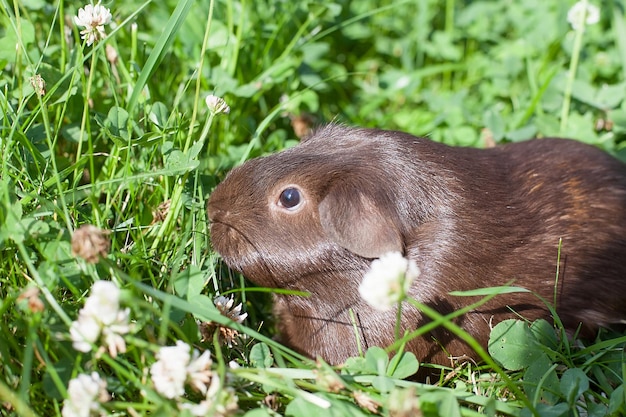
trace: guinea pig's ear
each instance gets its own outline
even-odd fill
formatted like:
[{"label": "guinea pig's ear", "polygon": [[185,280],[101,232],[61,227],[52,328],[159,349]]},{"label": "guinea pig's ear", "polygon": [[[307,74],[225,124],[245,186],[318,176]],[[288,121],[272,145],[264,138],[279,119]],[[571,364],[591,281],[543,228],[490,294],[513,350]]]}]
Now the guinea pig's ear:
[{"label": "guinea pig's ear", "polygon": [[391,213],[387,213],[369,197],[360,192],[356,191],[351,187],[339,186],[334,186],[319,205],[320,222],[325,233],[341,246],[360,256],[367,258],[377,258],[387,252],[394,251],[403,252],[402,240],[399,229],[393,222]]}]

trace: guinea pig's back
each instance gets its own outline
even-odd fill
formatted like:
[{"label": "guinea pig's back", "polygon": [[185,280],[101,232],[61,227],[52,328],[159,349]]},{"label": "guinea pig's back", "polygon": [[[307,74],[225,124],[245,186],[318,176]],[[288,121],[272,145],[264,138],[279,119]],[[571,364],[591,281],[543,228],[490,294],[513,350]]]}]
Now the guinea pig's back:
[{"label": "guinea pig's back", "polygon": [[[599,149],[576,141],[564,139],[537,139],[507,146],[492,151],[494,159],[499,158],[503,161],[502,168],[508,171],[509,198],[498,212],[508,214],[512,237],[520,239],[506,257],[508,261],[502,264],[502,269],[512,271],[532,271],[533,266],[552,261],[554,275],[531,281],[541,286],[534,288],[530,280],[527,286],[550,301],[554,300],[554,288],[558,288],[556,294],[557,310],[566,327],[575,328],[580,322],[584,323],[583,334],[591,334],[597,325],[608,326],[615,323],[623,323],[626,315],[626,165]],[[556,283],[557,264],[559,275]]]}]

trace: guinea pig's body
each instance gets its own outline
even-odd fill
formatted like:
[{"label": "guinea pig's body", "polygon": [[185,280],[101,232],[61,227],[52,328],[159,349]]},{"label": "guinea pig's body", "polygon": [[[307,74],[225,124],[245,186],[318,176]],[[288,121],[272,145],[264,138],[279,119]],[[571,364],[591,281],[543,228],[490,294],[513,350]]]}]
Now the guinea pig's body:
[{"label": "guinea pig's body", "polygon": [[[228,265],[259,285],[308,292],[310,297],[275,294],[275,309],[284,343],[312,357],[320,356],[335,365],[358,353],[355,324],[364,348],[375,345],[384,347],[393,343],[396,311],[380,312],[361,300],[357,289],[372,260],[389,251],[399,251],[417,263],[421,272],[408,294],[445,315],[474,302],[476,298],[451,296],[448,292],[503,285],[511,281],[556,304],[557,311],[566,328],[589,336],[599,327],[625,322],[626,310],[626,165],[590,146],[566,139],[540,139],[482,150],[452,147],[402,133],[329,125],[295,147],[268,157],[254,159],[233,170],[215,190],[208,203],[212,243]],[[456,322],[486,346],[491,326],[504,319],[521,316],[531,320],[550,317],[548,307],[531,293],[500,294],[478,309],[459,317]],[[440,327],[406,345],[422,361],[450,365],[449,357],[475,356],[472,349]],[[408,305],[403,308],[402,329],[414,330],[430,321]],[[350,320],[350,310],[354,311],[355,323]]]}]

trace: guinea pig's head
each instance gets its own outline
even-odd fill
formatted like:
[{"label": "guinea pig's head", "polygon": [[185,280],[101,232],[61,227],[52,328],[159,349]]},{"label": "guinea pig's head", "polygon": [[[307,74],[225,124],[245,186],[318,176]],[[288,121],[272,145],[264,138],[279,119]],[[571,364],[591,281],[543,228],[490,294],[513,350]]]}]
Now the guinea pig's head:
[{"label": "guinea pig's head", "polygon": [[395,161],[401,159],[396,144],[380,137],[383,133],[378,131],[327,125],[297,146],[276,154],[251,160],[232,170],[211,194],[208,204],[212,244],[229,266],[260,285],[283,288],[298,288],[297,280],[305,276],[314,276],[346,268],[366,268],[370,260],[390,251],[403,251],[403,229],[398,202],[401,194],[399,180],[389,175]]}]

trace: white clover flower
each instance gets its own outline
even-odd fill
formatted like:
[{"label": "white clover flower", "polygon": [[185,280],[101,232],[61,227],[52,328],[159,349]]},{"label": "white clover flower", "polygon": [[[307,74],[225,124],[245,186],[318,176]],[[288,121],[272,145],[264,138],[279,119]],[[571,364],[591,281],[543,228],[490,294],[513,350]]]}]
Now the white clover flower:
[{"label": "white clover flower", "polygon": [[62,417],[89,417],[92,413],[100,410],[100,403],[108,401],[109,395],[106,389],[106,381],[101,379],[98,373],[94,372],[90,375],[84,374],[80,374],[69,382],[68,387],[68,397],[64,402],[62,413]]},{"label": "white clover flower", "polygon": [[229,114],[230,108],[226,102],[221,98],[217,96],[213,95],[208,95],[205,100],[210,112],[214,115],[221,113]]},{"label": "white clover flower", "polygon": [[221,314],[238,323],[242,323],[248,315],[247,313],[241,313],[242,303],[239,304],[233,308],[234,299],[219,295],[214,299],[214,303],[217,308]]},{"label": "white clover flower", "polygon": [[115,358],[119,353],[126,353],[126,345],[125,341],[121,335],[112,331],[107,328],[103,329],[103,339],[109,353],[111,357]]},{"label": "white clover flower", "polygon": [[106,37],[106,33],[103,26],[111,22],[112,16],[109,9],[99,3],[95,5],[91,4],[87,4],[84,8],[79,8],[78,15],[74,17],[75,24],[84,28],[80,33],[82,39],[86,40],[86,44],[90,46],[95,42]]},{"label": "white clover flower", "polygon": [[220,380],[212,372],[211,367],[213,363],[209,351],[205,351],[201,354],[197,349],[193,349],[185,342],[178,340],[175,346],[161,347],[156,356],[158,360],[150,367],[150,372],[155,388],[160,394],[169,399],[175,399],[185,394],[185,384],[189,383],[192,388],[207,396],[214,396],[214,384]]},{"label": "white clover flower", "polygon": [[190,385],[195,389],[204,394],[207,392],[209,383],[212,379],[212,374],[211,370],[212,360],[210,355],[210,351],[204,351],[201,356],[198,351],[194,349],[192,357],[187,369],[187,373]]},{"label": "white clover flower", "polygon": [[223,417],[233,415],[237,412],[238,408],[237,396],[231,387],[223,387],[218,376],[216,375],[212,377],[210,386],[207,391],[204,399],[197,404],[189,403],[183,403],[179,404],[179,409],[188,411],[192,416],[203,417],[209,415],[219,417]]},{"label": "white clover flower", "polygon": [[36,94],[40,96],[44,96],[46,92],[46,84],[44,80],[40,74],[35,74],[34,76],[30,78],[30,82],[35,91]]},{"label": "white clover flower", "polygon": [[189,403],[183,403],[179,406],[181,410],[188,410],[191,414],[191,415],[200,417],[209,415],[210,411],[217,411],[211,409],[215,407],[214,398],[219,391],[221,386],[219,377],[216,374],[211,380],[210,387],[206,390],[205,397],[201,402],[197,404]]},{"label": "white clover flower", "polygon": [[598,7],[589,3],[585,0],[581,0],[573,5],[568,12],[567,19],[573,29],[578,30],[581,26],[588,25],[592,25],[598,23],[600,18],[600,12]]},{"label": "white clover flower", "polygon": [[127,307],[127,309],[119,311],[115,322],[103,327],[102,332],[103,339],[111,357],[116,357],[118,353],[126,353],[126,344],[124,339],[121,335],[129,333],[131,329],[130,330],[129,319],[130,311]]},{"label": "white clover flower", "polygon": [[[200,332],[202,336],[202,340],[211,340],[215,332],[219,332],[219,338],[221,342],[231,347],[235,344],[236,346],[239,335],[237,330],[219,324],[211,321],[206,322],[198,322]],[[241,303],[234,307],[233,308],[234,299],[219,295],[214,299],[214,303],[219,312],[224,316],[237,323],[241,323],[247,318],[248,314],[246,313],[241,313],[242,307]]]},{"label": "white clover flower", "polygon": [[130,313],[129,309],[120,310],[119,302],[120,290],[112,281],[96,281],[92,287],[90,295],[85,302],[84,306],[79,312],[78,318],[70,327],[70,336],[75,349],[82,352],[89,352],[98,339],[102,336],[103,341],[112,357],[116,357],[118,353],[125,353],[126,345],[122,335],[130,332],[129,317]]},{"label": "white clover flower", "polygon": [[74,231],[71,241],[71,245],[72,255],[80,257],[91,263],[97,263],[100,259],[106,257],[110,248],[110,237],[109,239],[110,230],[103,230],[95,226],[88,224],[84,224]]},{"label": "white clover flower", "polygon": [[419,269],[414,261],[406,259],[398,252],[390,252],[383,255],[378,259],[373,261],[368,272],[365,275],[359,287],[359,293],[364,300],[373,307],[379,310],[384,311],[391,309],[394,305],[401,301],[408,291],[412,283],[419,275]]},{"label": "white clover flower", "polygon": [[176,346],[161,347],[156,356],[158,361],[153,364],[150,369],[150,373],[156,390],[168,399],[172,399],[181,396],[185,393],[184,386],[187,376],[187,367],[190,361],[190,346],[180,340],[176,342]]},{"label": "white clover flower", "polygon": [[71,324],[70,329],[70,336],[73,342],[74,349],[83,352],[88,352],[92,349],[92,345],[96,342],[100,335],[101,327],[99,322],[93,317],[88,315],[80,314],[79,315],[78,319]]},{"label": "white clover flower", "polygon": [[186,410],[193,416],[202,417],[209,415],[210,412],[213,405],[212,401],[206,400],[202,400],[199,404],[189,403],[183,403],[179,404],[179,408],[181,411]]},{"label": "white clover flower", "polygon": [[92,287],[89,296],[86,301],[81,313],[92,316],[104,325],[108,325],[113,323],[118,319],[119,306],[120,290],[114,282],[101,280],[95,282]]}]

